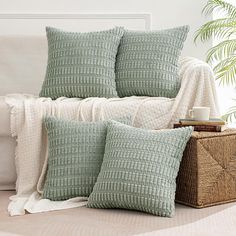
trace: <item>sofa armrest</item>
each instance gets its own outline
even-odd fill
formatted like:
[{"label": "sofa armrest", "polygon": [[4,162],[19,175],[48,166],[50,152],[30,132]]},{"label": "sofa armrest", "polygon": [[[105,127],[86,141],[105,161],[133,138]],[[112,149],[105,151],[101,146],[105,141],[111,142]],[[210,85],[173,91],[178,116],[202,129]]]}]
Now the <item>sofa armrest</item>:
[{"label": "sofa armrest", "polygon": [[176,98],[175,97],[175,102],[173,108],[173,114],[175,114],[172,119],[172,123],[177,121],[180,118],[184,118],[188,115],[188,110],[195,106],[205,106],[210,107],[211,113],[209,114],[213,117],[219,117],[220,115],[215,81],[214,74],[210,66],[206,63],[198,59],[191,57],[182,57],[179,62],[179,75],[181,82],[180,90]]},{"label": "sofa armrest", "polygon": [[11,137],[10,126],[10,109],[6,102],[5,103],[5,98],[4,96],[0,96],[0,127],[0,136],[7,136]]},{"label": "sofa armrest", "polygon": [[[179,74],[181,82],[185,79],[190,75],[188,74],[198,73],[198,76],[194,76],[193,78],[197,80],[199,80],[199,77],[201,77],[204,75],[200,73],[202,72],[207,72],[207,76],[208,77],[204,76],[204,79],[209,80],[209,81],[215,88],[215,84],[214,73],[212,70],[212,69],[209,64],[203,61],[193,57],[181,57],[179,61]],[[187,74],[187,77],[186,76]]]}]

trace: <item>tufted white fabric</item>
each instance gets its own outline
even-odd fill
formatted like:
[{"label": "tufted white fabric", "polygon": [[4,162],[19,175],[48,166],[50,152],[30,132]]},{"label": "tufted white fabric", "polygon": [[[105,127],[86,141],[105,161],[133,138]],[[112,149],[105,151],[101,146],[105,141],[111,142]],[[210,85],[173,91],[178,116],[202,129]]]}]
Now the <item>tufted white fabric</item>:
[{"label": "tufted white fabric", "polygon": [[[180,69],[181,87],[177,97],[173,99],[156,97],[138,97],[116,98],[107,99],[105,98],[88,98],[83,100],[72,98],[60,98],[54,101],[49,98],[41,98],[23,95],[8,95],[5,100],[11,108],[11,130],[12,136],[17,136],[18,142],[16,153],[17,183],[16,182],[17,194],[10,199],[12,200],[9,206],[9,211],[11,215],[15,215],[24,214],[26,208],[30,212],[36,202],[40,203],[40,197],[36,199],[32,199],[32,194],[37,191],[37,182],[39,194],[44,180],[46,166],[46,134],[44,129],[42,129],[42,118],[45,114],[63,118],[85,121],[93,121],[102,120],[127,115],[132,115],[133,122],[133,126],[151,129],[161,129],[170,127],[177,119],[185,117],[189,109],[193,106],[209,106],[211,109],[211,116],[219,116],[219,112],[216,92],[213,73],[210,67],[205,63],[193,58],[183,58],[180,62]],[[53,208],[48,201],[42,208],[38,207],[37,212],[44,211],[47,209],[58,209],[58,207]],[[60,204],[59,209],[64,208]]]}]

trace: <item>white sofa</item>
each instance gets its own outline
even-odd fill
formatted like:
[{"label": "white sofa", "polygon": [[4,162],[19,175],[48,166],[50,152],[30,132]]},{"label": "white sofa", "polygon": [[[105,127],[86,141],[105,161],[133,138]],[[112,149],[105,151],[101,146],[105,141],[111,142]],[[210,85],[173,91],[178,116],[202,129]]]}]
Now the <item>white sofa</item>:
[{"label": "white sofa", "polygon": [[[0,90],[0,190],[11,189],[15,189],[15,184],[16,174],[14,164],[14,155],[16,143],[15,139],[11,137],[10,122],[10,109],[5,101],[5,95],[12,93],[22,93],[38,95],[44,77],[47,59],[47,45],[45,37],[23,36],[0,36],[0,79],[1,83]],[[180,77],[182,84],[180,91],[176,99],[165,99],[162,101],[167,101],[171,108],[175,110],[175,115],[168,124],[164,122],[166,117],[163,117],[163,125],[154,128],[165,128],[173,123],[178,118],[186,116],[188,109],[195,105],[200,106],[211,106],[211,116],[219,116],[219,111],[213,75],[210,67],[205,63],[199,60],[192,58],[183,58],[180,62]]]}]

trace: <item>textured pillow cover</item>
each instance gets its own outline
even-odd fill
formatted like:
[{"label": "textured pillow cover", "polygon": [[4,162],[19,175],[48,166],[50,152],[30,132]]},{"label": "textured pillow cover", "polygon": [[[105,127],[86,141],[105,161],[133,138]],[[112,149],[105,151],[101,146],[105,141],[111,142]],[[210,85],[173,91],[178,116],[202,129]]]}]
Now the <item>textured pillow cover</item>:
[{"label": "textured pillow cover", "polygon": [[[91,193],[99,173],[103,158],[107,128],[107,121],[93,122],[82,122],[59,119],[54,117],[45,117],[44,120],[48,135],[48,167],[46,179],[43,192],[43,198],[45,198],[56,201],[69,199],[77,196],[86,197]],[[131,119],[127,117],[116,119],[127,124],[131,124]]]},{"label": "textured pillow cover", "polygon": [[91,97],[117,97],[115,78],[115,60],[119,43],[124,31],[124,28],[118,27],[105,31],[84,33],[68,32],[62,31],[58,29],[48,27],[46,28],[48,43],[48,61],[45,79],[40,94],[41,97],[50,97],[53,99],[64,96],[67,97],[78,97],[82,98]]},{"label": "textured pillow cover", "polygon": [[184,26],[175,28],[157,31],[130,31],[126,30],[121,40],[117,55],[116,70],[116,82],[118,95],[122,97],[135,95],[140,96],[146,96],[167,97],[171,98],[176,97],[179,90],[180,84],[178,76],[178,60],[189,30],[189,26]]},{"label": "textured pillow cover", "polygon": [[192,127],[163,131],[154,131],[138,129],[114,122],[109,122],[106,141],[105,152],[101,169],[92,193],[89,197],[87,206],[93,208],[121,208],[139,210],[157,215],[170,217],[174,215],[174,211],[175,207],[174,203],[175,199],[176,179],[180,163],[186,144],[190,137],[192,132]]}]

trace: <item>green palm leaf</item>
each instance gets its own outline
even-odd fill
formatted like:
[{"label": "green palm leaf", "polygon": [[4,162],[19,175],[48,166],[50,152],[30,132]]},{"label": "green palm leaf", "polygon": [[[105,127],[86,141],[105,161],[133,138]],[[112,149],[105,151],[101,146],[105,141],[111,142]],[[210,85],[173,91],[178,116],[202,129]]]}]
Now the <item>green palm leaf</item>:
[{"label": "green palm leaf", "polygon": [[233,5],[222,0],[209,0],[203,10],[206,15],[212,14],[214,11],[224,13],[224,18],[213,20],[206,23],[196,32],[194,41],[196,42],[197,39],[200,39],[203,43],[213,37],[221,40],[222,41],[208,51],[206,61],[212,64],[219,63],[213,68],[216,74],[216,79],[219,80],[222,84],[226,84],[236,86],[236,6]]},{"label": "green palm leaf", "polygon": [[230,39],[222,42],[213,47],[209,50],[208,51],[206,61],[211,64],[216,61],[219,61],[228,57],[232,56],[236,51],[236,39]]},{"label": "green palm leaf", "polygon": [[228,17],[233,18],[235,18],[236,16],[236,7],[233,5],[227,2],[220,0],[209,0],[204,8],[202,12],[206,14],[204,15],[211,15],[215,10],[218,13],[223,13],[228,15]]},{"label": "green palm leaf", "polygon": [[236,85],[235,74],[236,76],[236,55],[232,55],[227,58],[223,60],[221,60],[214,68],[215,73],[216,71],[216,79],[221,81],[219,82],[222,83],[224,85],[226,84],[234,86]]},{"label": "green palm leaf", "polygon": [[[234,122],[236,119],[236,106],[234,106],[230,108],[225,115],[222,116],[222,119],[226,120],[224,121]],[[236,99],[234,99],[235,101],[236,103]]]},{"label": "green palm leaf", "polygon": [[[219,13],[224,15],[224,18],[213,20],[206,23],[196,32],[194,40],[195,42],[199,38],[203,43],[213,37],[221,40],[222,41],[208,51],[206,61],[212,64],[217,63],[215,67],[213,68],[216,74],[216,79],[221,81],[219,83],[236,86],[236,20],[236,6],[222,0],[209,0],[203,10],[204,15],[210,15],[214,12]],[[230,122],[236,121],[236,106],[232,106],[228,111],[222,118]]]},{"label": "green palm leaf", "polygon": [[196,42],[197,39],[200,38],[202,42],[209,40],[212,36],[213,37],[220,39],[224,39],[227,38],[227,39],[234,34],[236,34],[236,18],[221,18],[223,19],[218,19],[210,21],[206,23],[196,32],[194,40]]}]

